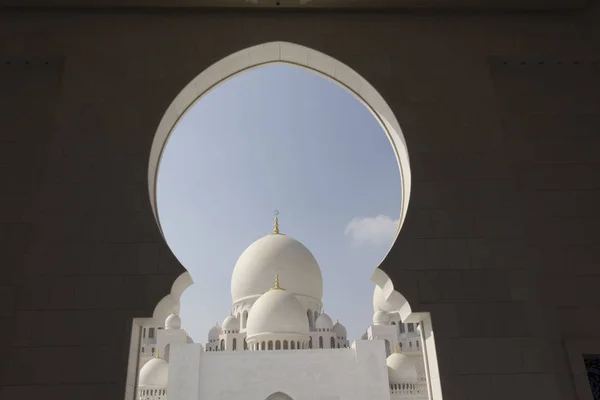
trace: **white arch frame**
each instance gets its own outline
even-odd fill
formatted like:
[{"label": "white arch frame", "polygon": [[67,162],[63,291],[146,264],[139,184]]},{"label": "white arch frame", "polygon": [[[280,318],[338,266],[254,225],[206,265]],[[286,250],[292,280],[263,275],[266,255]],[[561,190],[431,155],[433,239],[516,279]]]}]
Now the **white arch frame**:
[{"label": "white arch frame", "polygon": [[288,64],[309,70],[335,82],[349,91],[368,108],[379,122],[388,136],[397,158],[401,180],[401,206],[400,221],[396,236],[405,219],[411,190],[411,177],[408,153],[404,136],[398,122],[388,104],[372,85],[351,68],[337,60],[318,51],[293,43],[278,41],[254,46],[229,55],[209,67],[192,80],[176,97],[168,108],[160,122],[151,147],[148,174],[148,184],[152,209],[162,234],[162,229],[157,207],[156,186],[159,165],[163,151],[173,130],[191,107],[205,95],[218,86],[233,77],[249,70],[269,64]]},{"label": "white arch frame", "polygon": [[[148,183],[151,206],[160,230],[164,237],[157,207],[156,186],[161,157],[171,135],[178,123],[196,102],[209,92],[228,80],[249,70],[270,64],[286,64],[309,70],[335,82],[353,94],[376,118],[386,133],[397,158],[401,181],[401,208],[400,219],[394,243],[404,222],[408,208],[412,182],[408,152],[405,139],[397,119],[388,104],[373,86],[359,74],[343,63],[325,54],[301,45],[281,41],[277,41],[246,48],[230,55],[213,64],[191,81],[176,97],[166,111],[158,126],[150,151],[148,174]],[[442,395],[430,317],[429,313],[413,313],[408,302],[398,291],[394,290],[393,283],[382,269],[376,268],[371,280],[383,289],[388,301],[397,306],[403,321],[410,322],[421,322],[422,330],[422,343],[426,358],[426,365],[429,394],[431,399],[442,400]]]}]

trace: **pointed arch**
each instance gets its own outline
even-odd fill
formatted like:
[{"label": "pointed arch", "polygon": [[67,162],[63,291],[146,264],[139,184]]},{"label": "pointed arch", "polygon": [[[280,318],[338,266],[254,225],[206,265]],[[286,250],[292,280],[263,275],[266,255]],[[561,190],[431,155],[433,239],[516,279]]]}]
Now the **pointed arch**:
[{"label": "pointed arch", "polygon": [[242,314],[241,322],[241,326],[243,330],[244,328],[245,330],[248,317],[248,310],[244,310]]},{"label": "pointed arch", "polygon": [[405,219],[411,190],[411,178],[408,153],[405,139],[399,124],[390,107],[376,89],[364,78],[345,64],[323,53],[301,45],[280,41],[276,41],[250,47],[232,54],[215,63],[194,78],[177,96],[167,109],[157,129],[151,148],[149,160],[148,179],[151,207],[162,234],[162,229],[157,208],[156,190],[157,174],[161,156],[170,135],[179,121],[192,105],[214,88],[231,78],[252,68],[272,64],[286,64],[310,70],[335,82],[350,92],[369,109],[384,129],[396,154],[400,170],[401,188],[401,209],[397,235]]},{"label": "pointed arch", "polygon": [[[411,191],[411,175],[408,153],[405,140],[398,122],[392,110],[375,88],[364,78],[348,66],[330,56],[304,46],[286,42],[279,41],[262,44],[243,49],[224,58],[209,67],[192,80],[177,96],[169,106],[159,124],[150,151],[148,174],[149,191],[151,207],[161,233],[162,229],[157,207],[156,186],[159,166],[162,154],[168,139],[178,123],[191,106],[212,90],[227,80],[252,68],[272,64],[286,64],[309,70],[335,82],[350,92],[369,109],[382,126],[390,141],[397,158],[400,172],[401,188],[401,208],[396,238],[406,217]],[[402,323],[408,318],[413,322],[421,322],[423,327],[421,345],[426,359],[427,371],[434,375],[433,381],[439,382],[439,375],[436,352],[430,315],[426,312],[413,313],[407,301],[393,287],[390,280],[382,269],[376,267],[371,280],[383,289],[389,302],[397,304]],[[441,398],[441,387],[438,383],[433,391],[433,398]],[[242,317],[241,327],[245,328],[247,318]],[[162,314],[158,319],[161,324],[164,320]],[[169,298],[162,306],[169,306]],[[318,312],[314,310],[314,318],[318,317]],[[218,341],[214,349],[218,351]],[[265,348],[264,341],[261,347]],[[174,293],[181,291],[177,289]]]}]

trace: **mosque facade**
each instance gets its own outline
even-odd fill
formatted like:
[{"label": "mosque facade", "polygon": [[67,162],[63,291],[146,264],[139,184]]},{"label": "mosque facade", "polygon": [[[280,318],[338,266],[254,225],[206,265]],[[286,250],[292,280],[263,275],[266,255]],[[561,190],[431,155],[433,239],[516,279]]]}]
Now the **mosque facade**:
[{"label": "mosque facade", "polygon": [[144,327],[140,349],[140,368],[137,386],[138,400],[351,400],[428,399],[425,369],[421,346],[420,330],[416,324],[402,323],[398,312],[385,299],[379,286],[375,288],[373,300],[373,321],[360,340],[349,342],[345,328],[339,321],[335,323],[322,309],[323,282],[320,267],[311,252],[300,242],[279,232],[279,222],[276,214],[273,232],[252,243],[240,256],[233,271],[231,283],[232,303],[231,311],[221,325],[217,324],[209,331],[205,345],[193,343],[181,325],[181,318],[175,314],[168,315],[163,327]]}]

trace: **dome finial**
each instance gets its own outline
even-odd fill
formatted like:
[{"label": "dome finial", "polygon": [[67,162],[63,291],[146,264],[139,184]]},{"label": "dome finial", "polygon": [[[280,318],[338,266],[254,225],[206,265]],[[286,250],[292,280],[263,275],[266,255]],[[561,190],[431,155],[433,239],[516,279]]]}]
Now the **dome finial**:
[{"label": "dome finial", "polygon": [[398,354],[399,352],[399,345],[397,344],[395,345],[395,349],[394,353]]},{"label": "dome finial", "polygon": [[278,272],[275,277],[275,283],[274,287],[269,290],[284,290],[284,289],[280,287],[279,283],[279,279]]},{"label": "dome finial", "polygon": [[278,220],[279,210],[275,210],[274,215],[274,228],[273,233],[275,234],[279,234],[279,222]]}]

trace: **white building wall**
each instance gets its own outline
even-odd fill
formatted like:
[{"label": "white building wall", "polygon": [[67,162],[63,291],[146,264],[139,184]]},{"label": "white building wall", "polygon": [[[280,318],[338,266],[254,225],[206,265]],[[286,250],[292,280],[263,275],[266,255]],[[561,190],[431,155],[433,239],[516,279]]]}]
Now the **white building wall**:
[{"label": "white building wall", "polygon": [[202,352],[199,345],[172,345],[169,372],[168,400],[264,400],[270,395],[276,392],[283,392],[295,400],[391,400],[384,345],[382,341],[357,341],[348,349],[227,352]]},{"label": "white building wall", "polygon": [[162,329],[158,331],[158,335],[156,347],[159,353],[159,356],[167,361],[169,356],[166,351],[167,345],[174,344],[183,344],[187,343],[187,339],[188,337],[186,331],[182,329]]},{"label": "white building wall", "polygon": [[369,340],[380,340],[385,341],[386,339],[389,344],[385,345],[386,349],[386,353],[389,357],[389,355],[394,352],[395,345],[399,342],[397,327],[396,325],[371,325],[367,331],[367,335]]}]

